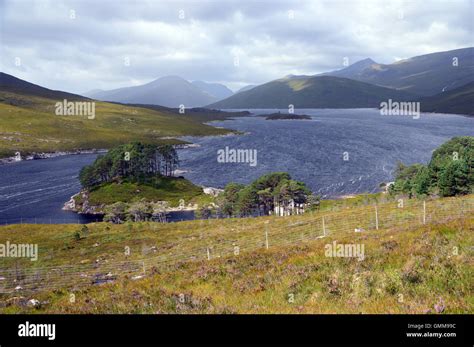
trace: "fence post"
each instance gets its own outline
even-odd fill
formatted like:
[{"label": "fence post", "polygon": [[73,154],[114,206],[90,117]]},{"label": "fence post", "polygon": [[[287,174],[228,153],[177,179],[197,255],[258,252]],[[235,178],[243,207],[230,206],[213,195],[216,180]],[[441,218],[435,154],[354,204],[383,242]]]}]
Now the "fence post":
[{"label": "fence post", "polygon": [[375,206],[375,218],[376,226],[376,230],[379,230],[378,212],[378,209],[376,204]]},{"label": "fence post", "polygon": [[423,224],[426,224],[426,202],[427,201],[423,200]]},{"label": "fence post", "polygon": [[322,219],[322,222],[323,236],[327,236],[326,235],[325,220],[323,215]]},{"label": "fence post", "polygon": [[269,248],[268,233],[268,222],[270,221],[265,221],[265,244],[267,251]]},{"label": "fence post", "polygon": [[142,263],[143,271],[144,276],[146,273],[145,263],[144,260]]},{"label": "fence post", "polygon": [[207,259],[210,260],[211,260],[209,246],[207,249]]},{"label": "fence post", "polygon": [[15,280],[17,281],[19,280],[18,271],[18,261],[15,261]]}]

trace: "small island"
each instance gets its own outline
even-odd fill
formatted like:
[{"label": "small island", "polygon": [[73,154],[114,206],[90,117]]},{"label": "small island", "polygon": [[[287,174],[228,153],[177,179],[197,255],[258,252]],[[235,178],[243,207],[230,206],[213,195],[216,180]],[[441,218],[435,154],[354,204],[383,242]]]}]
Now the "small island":
[{"label": "small island", "polygon": [[311,117],[307,115],[290,114],[282,113],[272,113],[274,114],[270,114],[258,115],[258,117],[265,117],[266,120],[311,120]]}]

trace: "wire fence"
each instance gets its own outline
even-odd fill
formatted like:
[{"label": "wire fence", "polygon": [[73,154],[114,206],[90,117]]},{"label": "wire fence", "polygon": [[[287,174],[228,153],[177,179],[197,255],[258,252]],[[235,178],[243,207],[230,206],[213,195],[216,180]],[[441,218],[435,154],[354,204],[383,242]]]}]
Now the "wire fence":
[{"label": "wire fence", "polygon": [[70,218],[53,218],[31,217],[5,218],[0,218],[0,225],[23,224],[86,224],[94,222],[101,222],[103,218],[99,217],[82,217],[74,219]]},{"label": "wire fence", "polygon": [[[104,218],[104,214],[83,214],[78,216],[76,213],[71,212],[70,216],[66,216],[65,218],[33,217],[2,218],[0,218],[0,226],[5,225],[18,224],[22,225],[23,224],[85,224],[102,222]],[[156,221],[169,223],[170,222],[176,222],[196,219],[195,215],[193,210],[183,210],[179,211],[170,211],[166,212],[160,221],[157,217]]]},{"label": "wire fence", "polygon": [[[248,220],[227,220],[227,229],[223,230],[218,220],[200,221],[202,232],[194,235],[189,235],[168,245],[161,245],[159,255],[145,256],[139,259],[99,263],[41,267],[33,266],[0,268],[0,293],[19,293],[40,291],[68,287],[77,288],[81,286],[112,282],[120,278],[139,279],[162,267],[193,261],[211,261],[217,258],[232,256],[236,257],[245,252],[249,252],[277,247],[295,245],[332,236],[344,235],[367,232],[375,232],[386,228],[404,230],[425,224],[441,223],[466,216],[473,217],[474,207],[474,199],[471,195],[466,197],[426,201],[408,200],[378,205],[360,207],[355,209],[332,212],[317,212],[285,217],[257,218],[248,223]],[[157,223],[147,223],[148,227],[156,230]]]}]

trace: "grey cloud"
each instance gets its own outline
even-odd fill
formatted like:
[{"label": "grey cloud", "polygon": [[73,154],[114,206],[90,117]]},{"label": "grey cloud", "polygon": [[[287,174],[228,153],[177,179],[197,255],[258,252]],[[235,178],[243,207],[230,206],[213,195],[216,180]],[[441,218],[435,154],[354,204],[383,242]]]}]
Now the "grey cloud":
[{"label": "grey cloud", "polygon": [[[348,56],[350,63],[368,57],[383,63],[421,54],[464,47],[473,45],[474,0],[458,0],[450,1],[432,0],[423,2],[355,0],[345,1],[237,1],[222,1],[208,0],[196,1],[108,0],[99,2],[90,0],[72,1],[25,0],[21,1],[5,0],[0,5],[1,70],[47,87],[75,92],[98,88],[109,89],[147,82],[164,75],[179,75],[190,80],[202,80],[225,83],[234,88],[247,84],[259,84],[291,73],[313,74],[343,67],[343,58]],[[15,57],[21,57],[22,66],[14,66]],[[179,10],[184,10],[184,19],[179,18]],[[235,57],[239,58],[240,66],[234,66]],[[71,10],[75,11],[75,19],[70,18]],[[295,16],[292,20],[289,15],[290,9]]]}]

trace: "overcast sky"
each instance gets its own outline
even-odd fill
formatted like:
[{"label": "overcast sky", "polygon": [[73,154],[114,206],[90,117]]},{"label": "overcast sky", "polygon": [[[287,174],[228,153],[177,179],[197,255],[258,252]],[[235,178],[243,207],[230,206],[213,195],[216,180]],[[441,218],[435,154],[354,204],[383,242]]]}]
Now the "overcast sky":
[{"label": "overcast sky", "polygon": [[342,68],[345,56],[352,63],[367,57],[381,63],[390,63],[403,58],[439,51],[474,46],[474,0],[426,1],[377,1],[373,0],[319,1],[278,0],[258,1],[241,0],[237,1],[213,0],[206,1],[120,0],[107,1],[17,0],[0,0],[0,70],[45,87],[79,93],[93,89],[109,89],[145,83],[164,75],[178,75],[190,80],[201,80],[224,83],[233,90],[248,84],[259,84],[290,74],[313,74]]}]

